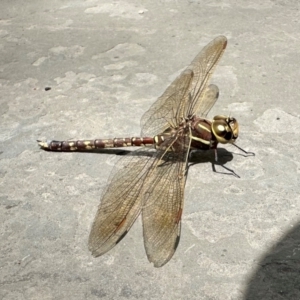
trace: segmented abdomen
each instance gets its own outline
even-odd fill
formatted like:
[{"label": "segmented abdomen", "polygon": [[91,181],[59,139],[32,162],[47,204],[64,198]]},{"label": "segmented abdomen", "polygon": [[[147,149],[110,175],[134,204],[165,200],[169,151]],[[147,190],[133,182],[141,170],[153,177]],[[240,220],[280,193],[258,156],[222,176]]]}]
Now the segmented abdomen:
[{"label": "segmented abdomen", "polygon": [[122,147],[139,146],[144,146],[154,144],[154,139],[150,137],[133,137],[131,138],[125,138],[103,139],[88,140],[66,141],[53,141],[55,140],[43,142],[44,141],[38,141],[39,145],[42,149],[54,151],[77,151],[88,150],[108,148]]}]

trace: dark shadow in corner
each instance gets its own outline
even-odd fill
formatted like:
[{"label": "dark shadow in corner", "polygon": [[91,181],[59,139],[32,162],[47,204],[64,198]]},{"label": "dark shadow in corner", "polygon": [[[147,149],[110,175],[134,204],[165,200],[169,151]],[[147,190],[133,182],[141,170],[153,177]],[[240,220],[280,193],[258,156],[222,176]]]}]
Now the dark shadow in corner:
[{"label": "dark shadow in corner", "polygon": [[245,294],[244,300],[256,300],[260,299],[265,300],[300,300],[300,224],[299,224],[288,232],[270,251],[259,263],[259,267],[251,277],[251,279],[248,284],[248,288]]}]

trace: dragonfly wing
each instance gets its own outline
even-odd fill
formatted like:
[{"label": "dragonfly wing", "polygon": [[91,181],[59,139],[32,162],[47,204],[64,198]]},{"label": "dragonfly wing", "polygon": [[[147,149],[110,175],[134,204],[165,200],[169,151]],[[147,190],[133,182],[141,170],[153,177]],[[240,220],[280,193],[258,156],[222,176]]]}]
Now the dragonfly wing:
[{"label": "dragonfly wing", "polygon": [[89,237],[89,249],[94,256],[100,256],[112,248],[124,237],[131,227],[141,211],[142,196],[143,196],[142,190],[145,182],[145,179],[154,160],[155,150],[143,148],[130,153],[119,160],[110,178],[106,189],[103,194]]},{"label": "dragonfly wing", "polygon": [[187,70],[182,72],[158,99],[142,117],[141,120],[141,125],[142,131],[141,136],[153,136],[164,131],[168,128],[173,127],[173,128],[177,127],[184,117],[185,109],[187,105],[184,100],[188,101],[188,98],[186,96],[193,78],[193,73],[191,70]]},{"label": "dragonfly wing", "polygon": [[179,75],[143,116],[141,120],[142,136],[152,136],[162,132],[171,127],[176,128],[182,119],[192,115],[197,115],[201,117],[205,117],[217,99],[216,96],[212,102],[211,97],[207,97],[207,85],[217,63],[221,57],[227,45],[227,40],[225,36],[219,36],[212,41],[205,47],[200,52],[194,59],[190,65]]},{"label": "dragonfly wing", "polygon": [[[149,184],[145,194],[145,201],[143,202],[142,215],[143,225],[144,243],[149,262],[153,262],[155,267],[161,267],[169,261],[175,252],[179,242],[181,225],[181,217],[183,209],[184,195],[184,189],[186,178],[186,162],[188,151],[176,152],[170,151],[165,153],[164,158],[155,163],[156,167],[152,170],[151,184]],[[188,143],[188,137],[185,140],[184,144]]]},{"label": "dragonfly wing", "polygon": [[201,95],[199,100],[201,103],[201,115],[199,112],[198,116],[205,117],[206,117],[208,113],[211,109],[217,100],[219,96],[219,90],[217,86],[213,84],[208,85],[205,90]]},{"label": "dragonfly wing", "polygon": [[200,53],[196,56],[192,62],[188,67],[187,70],[191,70],[194,74],[193,80],[190,86],[190,99],[189,106],[187,112],[188,115],[194,115],[205,117],[205,113],[208,112],[215,102],[206,102],[209,100],[205,97],[205,93],[207,85],[216,65],[220,59],[227,45],[227,40],[225,36],[218,36],[200,51]]}]

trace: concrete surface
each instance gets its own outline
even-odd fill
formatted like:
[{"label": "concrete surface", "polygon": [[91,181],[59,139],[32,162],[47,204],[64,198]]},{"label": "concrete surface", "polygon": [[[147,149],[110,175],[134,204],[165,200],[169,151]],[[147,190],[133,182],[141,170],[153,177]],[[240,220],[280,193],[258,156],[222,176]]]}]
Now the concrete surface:
[{"label": "concrete surface", "polygon": [[[2,0],[0,6],[0,65],[1,75],[0,168],[1,180],[0,299],[295,299],[300,299],[299,261],[300,257],[299,211],[300,135],[299,81],[300,75],[300,5],[298,1],[195,1],[139,1],[135,0],[119,1],[8,1]],[[94,259],[87,249],[88,234],[104,187],[118,156],[109,154],[53,153],[40,150],[35,139],[107,138],[139,135],[141,116],[182,69],[187,66],[204,45],[221,33],[229,38],[228,47],[211,81],[220,87],[221,95],[210,116],[217,114],[231,114],[239,120],[241,133],[237,145],[256,153],[256,157],[245,157],[231,146],[221,147],[234,154],[225,166],[234,170],[241,178],[214,172],[208,159],[200,160],[190,168],[186,189],[182,235],[179,247],[172,260],[162,268],[156,269],[147,260],[143,246],[140,218],[121,243],[104,256]]]}]

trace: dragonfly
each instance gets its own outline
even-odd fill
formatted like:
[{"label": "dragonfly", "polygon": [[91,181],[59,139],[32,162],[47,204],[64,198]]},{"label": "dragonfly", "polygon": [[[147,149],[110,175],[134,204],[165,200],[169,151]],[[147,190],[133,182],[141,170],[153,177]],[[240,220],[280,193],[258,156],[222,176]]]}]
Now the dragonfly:
[{"label": "dragonfly", "polygon": [[165,91],[141,118],[141,137],[86,140],[62,141],[49,140],[45,141],[38,141],[40,147],[45,150],[54,151],[79,151],[118,147],[143,146],[122,157],[116,165],[104,191],[90,232],[88,244],[93,256],[98,257],[109,251],[124,238],[139,215],[141,215],[143,228],[144,245],[148,260],[156,267],[160,267],[166,264],[173,256],[179,243],[181,230],[181,222],[184,203],[184,191],[187,175],[189,156],[192,150],[214,150],[217,162],[217,144],[234,144],[239,135],[239,126],[237,120],[231,116],[217,115],[210,121],[206,116],[217,100],[219,95],[219,90],[217,86],[209,83],[211,76],[227,45],[227,40],[225,36],[218,36],[202,49],[187,68],[171,83]]}]

